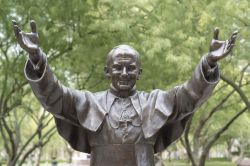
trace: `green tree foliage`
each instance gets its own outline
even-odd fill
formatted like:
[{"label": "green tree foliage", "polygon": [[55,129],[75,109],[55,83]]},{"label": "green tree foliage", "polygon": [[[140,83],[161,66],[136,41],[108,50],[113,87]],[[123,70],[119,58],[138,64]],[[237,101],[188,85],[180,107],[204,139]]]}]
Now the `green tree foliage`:
[{"label": "green tree foliage", "polygon": [[[147,0],[76,0],[72,1],[64,0],[59,1],[43,0],[0,0],[0,49],[0,83],[1,103],[0,117],[10,124],[12,116],[17,112],[19,117],[27,112],[23,107],[27,100],[32,101],[28,108],[36,115],[40,117],[39,107],[31,93],[23,74],[26,53],[22,51],[15,41],[10,20],[15,19],[24,31],[31,31],[28,22],[32,19],[36,21],[40,39],[40,46],[47,55],[50,65],[61,82],[66,85],[83,90],[98,91],[106,89],[109,85],[103,73],[107,53],[115,46],[123,43],[131,45],[138,50],[141,55],[143,74],[137,85],[139,90],[149,91],[155,88],[168,89],[183,82],[188,79],[202,55],[207,54],[214,27],[220,27],[221,32],[219,37],[223,40],[229,38],[232,32],[237,29],[241,32],[233,53],[221,63],[222,74],[238,85],[241,69],[249,63],[249,45],[250,5],[247,0],[236,1],[232,0],[224,1],[172,0],[157,0],[153,1]],[[230,101],[236,105],[221,110],[209,124],[213,124],[208,130],[212,132],[220,128],[225,122],[223,117],[229,118],[246,105],[236,92]],[[232,90],[228,87],[222,92],[216,94],[207,107],[209,111],[215,102],[220,100]],[[245,74],[243,80],[245,85],[241,89],[249,100],[249,74]],[[206,109],[193,117],[193,124],[198,124],[201,115]],[[0,139],[1,149],[5,149],[4,142]],[[23,137],[25,132],[25,127],[20,129]],[[248,68],[245,73],[250,73]],[[224,111],[231,111],[231,114]],[[194,130],[190,130],[191,135]],[[34,129],[36,125],[32,124]]]}]

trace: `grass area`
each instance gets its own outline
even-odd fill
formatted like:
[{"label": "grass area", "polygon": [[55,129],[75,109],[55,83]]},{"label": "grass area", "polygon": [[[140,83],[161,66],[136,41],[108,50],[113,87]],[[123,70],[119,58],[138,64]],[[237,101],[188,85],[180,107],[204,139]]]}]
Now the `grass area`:
[{"label": "grass area", "polygon": [[[206,164],[206,166],[236,166],[236,164],[228,161],[207,161]],[[186,163],[182,161],[175,161],[171,162],[165,162],[165,165],[168,166],[191,166],[191,164]]]}]

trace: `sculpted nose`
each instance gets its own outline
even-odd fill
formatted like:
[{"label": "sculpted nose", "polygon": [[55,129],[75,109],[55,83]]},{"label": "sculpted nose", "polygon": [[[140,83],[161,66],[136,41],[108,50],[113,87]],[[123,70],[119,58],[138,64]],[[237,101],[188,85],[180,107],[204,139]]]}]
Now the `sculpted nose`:
[{"label": "sculpted nose", "polygon": [[128,75],[126,67],[123,67],[122,73],[121,76],[127,76]]}]

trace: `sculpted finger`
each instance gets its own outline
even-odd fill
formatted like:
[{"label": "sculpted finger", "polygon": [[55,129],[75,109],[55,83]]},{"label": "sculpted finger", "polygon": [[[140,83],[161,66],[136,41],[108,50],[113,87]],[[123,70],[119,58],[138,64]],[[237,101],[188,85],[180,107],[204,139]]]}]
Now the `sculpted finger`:
[{"label": "sculpted finger", "polygon": [[234,44],[230,44],[232,45],[229,45],[227,49],[223,55],[222,54],[222,58],[226,57],[232,50],[234,46]]},{"label": "sculpted finger", "polygon": [[12,20],[13,26],[13,28],[16,38],[20,37],[19,36],[20,31],[21,32],[20,28],[18,26],[17,22],[14,20]]},{"label": "sculpted finger", "polygon": [[16,25],[18,25],[16,21],[14,20],[12,20],[13,26]]},{"label": "sculpted finger", "polygon": [[234,44],[236,40],[238,33],[238,31],[236,31],[232,34],[231,39],[231,43]]},{"label": "sculpted finger", "polygon": [[231,48],[231,45],[234,46],[237,38],[238,32],[239,31],[235,31],[232,35],[230,39],[229,38],[229,42],[227,48],[228,50],[230,46]]},{"label": "sculpted finger", "polygon": [[217,26],[214,30],[214,37],[212,37],[216,40],[218,40],[219,32],[219,28]]},{"label": "sculpted finger", "polygon": [[31,20],[30,23],[30,25],[32,33],[37,33],[36,26],[36,24],[34,20]]},{"label": "sculpted finger", "polygon": [[16,33],[18,29],[18,25],[16,21],[14,20],[12,20],[13,27],[15,35],[18,33]]},{"label": "sculpted finger", "polygon": [[13,26],[13,27],[16,38],[20,38],[20,32],[21,32],[20,28],[16,25]]},{"label": "sculpted finger", "polygon": [[236,35],[240,32],[237,30],[235,31],[234,31],[233,35]]}]

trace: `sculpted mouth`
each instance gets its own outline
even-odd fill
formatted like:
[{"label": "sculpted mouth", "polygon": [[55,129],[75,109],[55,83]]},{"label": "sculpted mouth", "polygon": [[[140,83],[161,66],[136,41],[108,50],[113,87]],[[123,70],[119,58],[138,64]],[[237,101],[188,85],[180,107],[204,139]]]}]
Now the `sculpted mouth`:
[{"label": "sculpted mouth", "polygon": [[128,85],[128,81],[119,81],[120,84],[124,85]]}]

